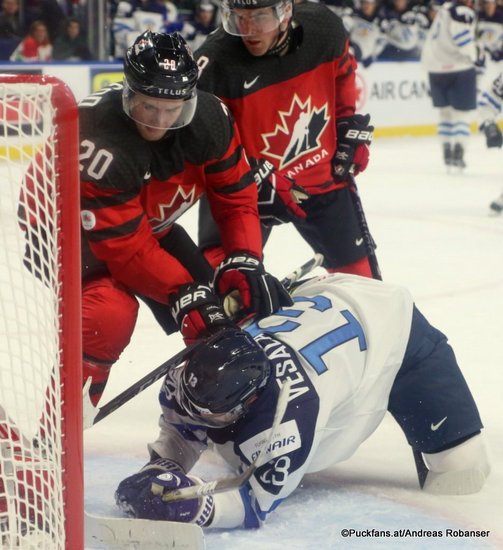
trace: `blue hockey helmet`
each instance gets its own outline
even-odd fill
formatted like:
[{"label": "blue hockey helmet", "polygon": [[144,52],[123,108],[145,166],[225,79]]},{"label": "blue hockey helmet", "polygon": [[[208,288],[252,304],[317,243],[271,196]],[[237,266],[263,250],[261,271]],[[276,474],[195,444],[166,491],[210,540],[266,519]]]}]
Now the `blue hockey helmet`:
[{"label": "blue hockey helmet", "polygon": [[[133,44],[127,51],[124,61],[124,81],[123,104],[124,110],[128,116],[140,123],[145,124],[144,120],[138,120],[134,108],[144,97],[171,101],[174,106],[177,102],[180,107],[176,121],[169,125],[168,128],[178,128],[189,124],[194,115],[197,102],[197,95],[196,86],[198,78],[198,67],[191,51],[184,39],[179,33],[158,33],[146,31],[137,37]],[[157,127],[155,122],[151,127],[164,128],[161,121]]]},{"label": "blue hockey helmet", "polygon": [[177,394],[179,403],[191,418],[199,424],[211,427],[221,428],[233,423],[246,413],[249,407],[256,399],[266,385],[271,371],[270,363],[262,347],[246,332],[236,327],[224,329],[207,340],[202,348],[194,352],[180,369],[177,379]]}]

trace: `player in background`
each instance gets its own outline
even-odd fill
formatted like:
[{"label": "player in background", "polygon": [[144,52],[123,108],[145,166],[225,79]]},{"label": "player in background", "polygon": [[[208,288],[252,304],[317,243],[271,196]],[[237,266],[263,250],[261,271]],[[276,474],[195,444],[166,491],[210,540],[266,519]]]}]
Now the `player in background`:
[{"label": "player in background", "polygon": [[[416,308],[408,291],[399,286],[348,274],[334,274],[309,280],[293,292],[294,306],[280,310],[274,315],[251,324],[243,331],[226,329],[206,341],[204,348],[168,373],[160,392],[161,413],[159,438],[149,446],[150,460],[141,471],[121,481],[115,494],[118,505],[128,514],[140,518],[197,523],[204,526],[227,528],[239,527],[254,528],[301,484],[304,474],[320,471],[349,458],[379,425],[387,409],[399,424],[419,461],[418,471],[423,490],[436,494],[468,494],[480,491],[490,470],[477,407],[444,334],[434,328]],[[242,489],[184,501],[168,502],[169,492],[201,482],[189,473],[211,441],[234,473],[249,466],[269,434],[281,385],[292,380],[286,412],[267,449],[267,458]]]},{"label": "player in background", "polygon": [[360,0],[355,3],[354,11],[348,7],[342,16],[343,23],[349,34],[350,48],[358,63],[364,67],[370,66],[382,52],[387,43],[386,38],[381,27],[381,19],[378,0]]},{"label": "player in background", "polygon": [[[503,143],[503,137],[502,132],[497,123],[496,120],[502,110],[503,98],[503,71],[492,83],[490,89],[483,91],[480,97],[478,106],[479,118],[482,122],[479,129],[484,132],[486,139],[486,144],[488,148],[502,147]],[[503,191],[498,198],[491,202],[490,207],[492,213],[501,214],[503,211]]]},{"label": "player in background", "polygon": [[414,5],[413,8],[418,26],[419,36],[418,49],[421,51],[428,34],[428,32],[439,9],[442,4],[442,0],[429,0],[427,3]]},{"label": "player in background", "polygon": [[[367,227],[353,177],[367,167],[373,127],[369,125],[370,116],[355,113],[357,91],[355,80],[356,63],[349,51],[348,36],[340,18],[325,6],[309,2],[293,4],[292,0],[223,0],[221,7],[222,27],[210,35],[195,53],[201,72],[198,86],[222,99],[235,117],[250,164],[254,166],[259,190],[259,210],[263,224],[264,244],[275,224],[291,222],[314,251],[323,253],[327,270],[380,277],[374,253],[375,247]],[[212,264],[220,262],[219,235],[212,222],[207,206],[202,201],[199,244]],[[272,182],[275,193],[271,194],[262,182]]]},{"label": "player in background", "polygon": [[80,126],[81,196],[83,239],[83,322],[84,378],[92,377],[91,395],[94,405],[99,400],[112,367],[129,341],[134,329],[140,298],[147,304],[167,334],[180,330],[187,344],[230,323],[223,310],[220,298],[209,288],[214,273],[195,244],[176,220],[205,193],[222,236],[225,261],[215,272],[217,285],[223,295],[238,290],[241,304],[247,311],[267,315],[282,305],[292,303],[289,295],[276,278],[265,272],[261,259],[262,251],[255,182],[244,153],[238,130],[228,109],[214,96],[196,89],[199,68],[181,35],[145,32],[137,38],[125,56],[123,85],[114,85],[83,100],[79,106]]},{"label": "player in background", "polygon": [[409,0],[392,0],[388,3],[385,1],[380,9],[381,24],[387,43],[383,53],[383,58],[388,59],[397,59],[401,60],[410,59],[417,59],[419,54],[420,34],[420,27],[416,13]]},{"label": "player in background", "polygon": [[491,60],[498,63],[503,57],[503,6],[497,5],[496,0],[483,0],[478,10],[477,33],[477,42],[481,50],[488,55]]},{"label": "player in background", "polygon": [[458,0],[454,2],[446,2],[440,8],[433,22],[423,46],[421,59],[423,67],[428,73],[432,101],[434,107],[439,109],[439,118],[438,133],[442,142],[445,166],[466,167],[464,155],[470,131],[470,116],[476,108],[476,71],[475,67],[478,57],[475,39],[476,21],[476,14],[473,8],[473,0]]}]

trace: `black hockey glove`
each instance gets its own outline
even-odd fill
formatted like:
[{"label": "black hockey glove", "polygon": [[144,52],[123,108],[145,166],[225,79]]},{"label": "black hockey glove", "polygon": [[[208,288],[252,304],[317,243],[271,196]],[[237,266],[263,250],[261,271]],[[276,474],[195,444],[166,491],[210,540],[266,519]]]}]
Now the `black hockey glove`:
[{"label": "black hockey glove", "polygon": [[488,148],[498,147],[502,147],[503,143],[503,136],[501,130],[495,122],[488,120],[481,124],[480,130],[484,132],[486,139],[486,144]]},{"label": "black hockey glove", "polygon": [[347,181],[349,175],[356,175],[365,170],[368,164],[369,156],[369,146],[373,138],[374,127],[369,124],[370,120],[370,115],[360,115],[356,114],[351,117],[346,117],[338,119],[336,123],[337,139],[337,147],[335,155],[332,162],[333,166],[333,177],[336,182],[343,182]]},{"label": "black hockey glove", "polygon": [[492,51],[490,53],[491,58],[494,62],[498,62],[502,60],[503,60],[503,47],[498,50]]},{"label": "black hockey glove", "polygon": [[250,160],[258,190],[258,210],[261,221],[266,225],[275,225],[306,218],[306,214],[302,208],[298,206],[301,202],[309,197],[308,193],[292,179],[278,173],[270,162],[262,159],[258,160],[252,158]]},{"label": "black hockey glove", "polygon": [[254,313],[264,317],[276,312],[280,307],[293,305],[292,299],[287,291],[277,279],[265,271],[263,264],[258,258],[244,252],[233,254],[225,259],[215,270],[214,285],[217,292],[224,296],[238,291],[243,314]]},{"label": "black hockey glove", "polygon": [[174,521],[188,523],[196,523],[201,526],[206,525],[212,516],[214,504],[212,496],[204,496],[200,498],[170,502],[163,499],[166,494],[176,489],[199,484],[200,480],[191,476],[187,476],[177,464],[169,460],[159,458],[148,463],[137,473],[121,481],[115,493],[116,504],[126,513],[133,518]]},{"label": "black hockey glove", "polygon": [[199,339],[215,332],[226,326],[233,326],[232,321],[226,316],[218,298],[207,285],[196,283],[181,285],[177,294],[171,295],[169,301],[171,312],[179,328],[185,342],[188,345]]}]

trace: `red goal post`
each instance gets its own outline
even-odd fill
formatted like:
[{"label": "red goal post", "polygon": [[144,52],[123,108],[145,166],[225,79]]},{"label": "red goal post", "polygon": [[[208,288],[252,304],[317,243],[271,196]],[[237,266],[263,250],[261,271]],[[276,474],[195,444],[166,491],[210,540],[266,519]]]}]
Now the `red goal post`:
[{"label": "red goal post", "polygon": [[27,548],[80,550],[84,547],[82,393],[80,234],[79,220],[78,113],[75,98],[67,86],[57,78],[39,75],[0,75],[0,545],[2,549]]}]

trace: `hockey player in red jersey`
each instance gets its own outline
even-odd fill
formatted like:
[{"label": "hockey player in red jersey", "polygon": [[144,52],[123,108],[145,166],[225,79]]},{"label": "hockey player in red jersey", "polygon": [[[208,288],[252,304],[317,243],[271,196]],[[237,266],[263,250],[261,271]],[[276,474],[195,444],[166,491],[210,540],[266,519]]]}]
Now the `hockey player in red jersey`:
[{"label": "hockey player in red jersey", "polygon": [[[103,391],[110,369],[130,340],[136,321],[139,296],[150,308],[167,334],[180,329],[186,343],[211,333],[230,323],[222,308],[221,299],[227,293],[238,290],[244,311],[266,315],[292,301],[277,279],[265,272],[261,259],[262,249],[256,187],[231,112],[214,96],[196,89],[199,68],[181,35],[146,32],[138,37],[126,54],[124,85],[114,85],[83,100],[79,107],[81,142],[80,146],[83,243],[83,326],[84,380],[92,376],[91,398],[96,404]],[[222,297],[211,291],[213,271],[189,236],[175,221],[204,194],[205,192],[222,237],[226,261],[215,271]]]},{"label": "hockey player in red jersey", "polygon": [[[210,35],[195,53],[201,71],[198,87],[216,95],[229,107],[237,122],[246,152],[255,168],[259,192],[259,207],[265,240],[276,223],[292,222],[305,241],[316,251],[324,255],[326,269],[380,278],[372,239],[367,227],[353,177],[366,168],[373,128],[369,125],[370,117],[354,113],[357,91],[355,80],[356,63],[349,51],[348,36],[340,18],[323,5],[307,2],[293,5],[292,0],[223,0],[221,12],[223,27]],[[218,233],[212,225],[209,211],[203,201],[199,242],[209,260],[216,264],[221,257],[218,248]],[[304,199],[295,209],[289,200],[289,189],[295,200]],[[304,195],[292,181],[305,190]]]}]

